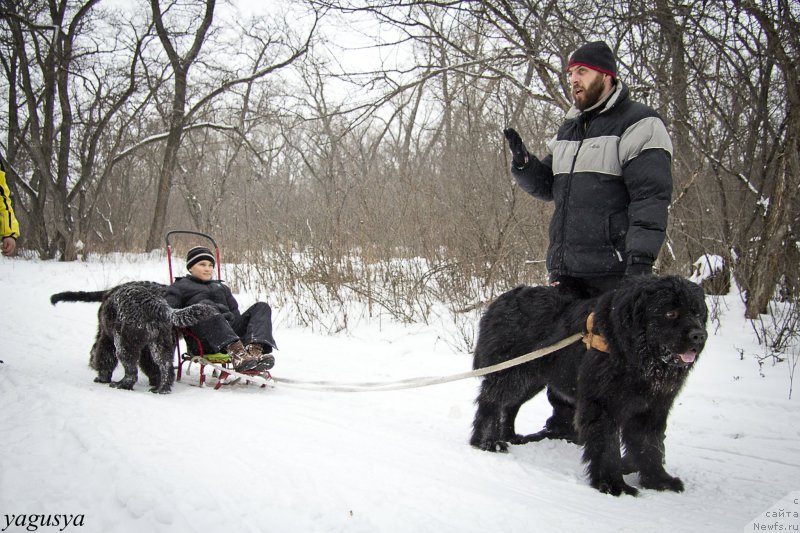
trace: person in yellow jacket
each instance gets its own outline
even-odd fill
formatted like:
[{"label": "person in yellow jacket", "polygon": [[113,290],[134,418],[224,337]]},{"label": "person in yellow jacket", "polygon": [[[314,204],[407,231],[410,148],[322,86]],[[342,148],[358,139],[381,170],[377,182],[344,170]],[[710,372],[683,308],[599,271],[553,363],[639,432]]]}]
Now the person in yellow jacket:
[{"label": "person in yellow jacket", "polygon": [[6,183],[5,172],[2,156],[0,156],[0,236],[2,239],[2,245],[0,249],[3,256],[9,256],[13,254],[16,248],[16,240],[19,236],[19,226],[13,210],[9,190]]}]

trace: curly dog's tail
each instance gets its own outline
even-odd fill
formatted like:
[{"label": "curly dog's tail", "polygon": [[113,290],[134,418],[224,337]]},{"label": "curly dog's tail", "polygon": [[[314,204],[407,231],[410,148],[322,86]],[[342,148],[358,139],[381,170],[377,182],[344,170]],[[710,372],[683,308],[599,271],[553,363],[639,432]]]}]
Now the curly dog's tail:
[{"label": "curly dog's tail", "polygon": [[104,290],[102,291],[95,291],[91,292],[81,291],[67,291],[58,293],[51,295],[50,299],[52,306],[61,301],[72,302],[102,302],[111,290]]},{"label": "curly dog's tail", "polygon": [[129,282],[107,290],[90,292],[84,291],[69,291],[53,294],[50,299],[53,305],[60,301],[77,302],[102,302],[115,308],[119,321],[134,323],[140,323],[144,320],[149,319],[168,323],[179,328],[191,327],[220,313],[216,307],[201,303],[192,305],[182,309],[174,309],[167,303],[162,293],[166,290],[163,285],[151,282]]},{"label": "curly dog's tail", "polygon": [[219,314],[218,308],[202,303],[197,303],[182,309],[173,309],[167,306],[170,320],[175,327],[182,328],[193,326],[210,318],[215,315]]},{"label": "curly dog's tail", "polygon": [[128,283],[114,289],[114,293],[109,301],[116,307],[119,321],[140,324],[144,321],[151,320],[170,324],[175,327],[182,328],[193,326],[220,313],[216,307],[202,303],[194,304],[181,309],[173,309],[163,296],[154,291],[154,286],[146,286],[136,283]]}]

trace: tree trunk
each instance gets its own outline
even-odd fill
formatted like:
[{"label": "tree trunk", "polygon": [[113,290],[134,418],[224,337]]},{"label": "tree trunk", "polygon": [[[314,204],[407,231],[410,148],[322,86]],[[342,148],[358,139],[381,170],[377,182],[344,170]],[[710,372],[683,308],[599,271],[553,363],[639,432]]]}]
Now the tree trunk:
[{"label": "tree trunk", "polygon": [[181,73],[176,72],[175,87],[175,92],[173,100],[173,110],[170,120],[169,131],[157,187],[157,194],[153,220],[150,229],[146,246],[148,251],[155,250],[161,246],[165,226],[172,180],[178,163],[178,153],[180,146],[184,127],[186,96],[186,70]]},{"label": "tree trunk", "polygon": [[768,13],[750,0],[737,1],[738,7],[757,19],[766,36],[767,42],[767,52],[779,67],[786,85],[786,113],[785,126],[776,159],[767,170],[763,194],[768,200],[755,260],[751,266],[746,298],[746,317],[753,319],[766,312],[769,303],[787,266],[786,239],[790,232],[790,226],[799,206],[800,200],[800,164],[797,159],[800,146],[800,72],[795,58],[790,51],[796,50],[800,42],[796,27],[792,28],[782,13]]},{"label": "tree trunk", "polygon": [[192,45],[184,57],[180,57],[170,40],[170,34],[163,23],[159,0],[151,0],[150,2],[157,33],[171,63],[175,79],[175,87],[169,124],[169,132],[157,188],[157,195],[153,218],[146,246],[147,252],[160,248],[165,226],[172,179],[178,164],[178,154],[185,125],[187,82],[189,69],[198,56],[212,22],[215,5],[215,0],[205,0],[205,13],[203,19],[195,33]]}]

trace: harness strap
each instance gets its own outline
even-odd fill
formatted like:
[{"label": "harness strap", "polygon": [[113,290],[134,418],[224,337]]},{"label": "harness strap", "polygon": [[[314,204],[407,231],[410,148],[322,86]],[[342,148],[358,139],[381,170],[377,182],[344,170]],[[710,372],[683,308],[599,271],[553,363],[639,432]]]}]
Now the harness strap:
[{"label": "harness strap", "polygon": [[586,323],[586,332],[583,336],[583,342],[586,346],[586,350],[594,349],[606,353],[610,353],[607,341],[602,335],[598,334],[593,331],[594,319],[594,311],[588,315]]}]

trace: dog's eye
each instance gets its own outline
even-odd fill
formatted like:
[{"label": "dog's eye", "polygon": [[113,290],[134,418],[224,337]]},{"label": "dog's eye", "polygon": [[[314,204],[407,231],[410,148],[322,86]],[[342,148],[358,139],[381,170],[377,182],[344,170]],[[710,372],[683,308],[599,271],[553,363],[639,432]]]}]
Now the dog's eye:
[{"label": "dog's eye", "polygon": [[670,310],[672,311],[668,311],[665,315],[665,318],[672,320],[678,318],[679,314],[680,313],[676,310]]}]

